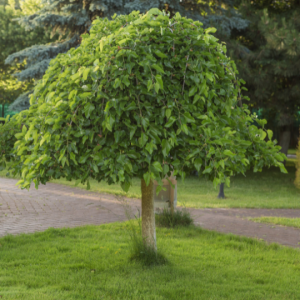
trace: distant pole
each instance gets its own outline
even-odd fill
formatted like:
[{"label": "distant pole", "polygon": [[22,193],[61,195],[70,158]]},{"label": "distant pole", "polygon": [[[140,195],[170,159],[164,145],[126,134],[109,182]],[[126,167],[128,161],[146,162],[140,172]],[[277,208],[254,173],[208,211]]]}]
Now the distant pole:
[{"label": "distant pole", "polygon": [[224,194],[224,183],[221,183],[220,185],[219,194],[217,198],[224,199],[226,198]]}]

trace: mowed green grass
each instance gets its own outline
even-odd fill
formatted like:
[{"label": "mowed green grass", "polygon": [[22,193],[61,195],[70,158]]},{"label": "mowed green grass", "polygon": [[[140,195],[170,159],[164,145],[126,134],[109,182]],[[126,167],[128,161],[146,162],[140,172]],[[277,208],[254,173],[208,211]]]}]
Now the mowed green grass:
[{"label": "mowed green grass", "polygon": [[[177,193],[178,205],[195,208],[204,208],[208,207],[223,208],[237,207],[244,208],[300,208],[300,191],[293,184],[295,177],[295,166],[287,166],[289,174],[284,174],[275,168],[266,169],[262,172],[254,173],[250,171],[246,173],[246,177],[239,175],[231,178],[231,184],[230,188],[225,187],[225,193],[226,199],[217,199],[218,189],[214,189],[212,183],[206,179],[193,176],[189,176],[183,182],[180,178],[178,181]],[[119,185],[109,185],[105,183],[99,183],[93,180],[91,182],[91,191],[110,193],[128,197],[141,198],[140,180],[135,177],[133,184],[128,193],[123,192]],[[54,182],[66,185],[74,186],[74,182],[69,182],[63,179],[52,181]],[[85,188],[82,184],[80,188]]]},{"label": "mowed green grass", "polygon": [[300,299],[299,283],[300,279],[300,250],[279,246],[275,244],[269,246],[260,241],[207,231],[192,226],[187,228],[178,227],[174,229],[157,228],[158,248],[163,250],[169,262],[161,266],[146,267],[135,261],[129,261],[128,223],[115,223],[98,226],[88,226],[71,229],[50,229],[45,232],[18,236],[8,236],[0,239],[0,294],[3,299],[57,300],[72,299],[143,299],[147,300],[174,299],[264,299]]},{"label": "mowed green grass", "polygon": [[284,226],[300,228],[300,218],[291,218],[273,217],[261,217],[257,218],[249,218],[249,220],[256,222],[263,223],[279,225],[283,225]]}]

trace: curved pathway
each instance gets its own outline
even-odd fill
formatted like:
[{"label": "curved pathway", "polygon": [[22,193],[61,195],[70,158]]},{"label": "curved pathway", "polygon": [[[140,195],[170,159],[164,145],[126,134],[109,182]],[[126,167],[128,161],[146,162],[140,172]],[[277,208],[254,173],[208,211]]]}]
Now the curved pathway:
[{"label": "curved pathway", "polygon": [[[140,206],[140,200],[136,199],[129,199],[108,194],[102,194],[96,193],[52,183],[49,183],[45,186],[41,185],[38,190],[32,188],[28,191],[22,190],[15,186],[17,179],[0,178],[0,235],[27,233],[45,230],[50,227],[72,227],[90,224],[101,224],[120,221],[124,221],[136,214],[139,214]],[[272,216],[296,218],[300,218],[300,209],[189,209],[196,224],[206,229],[256,238],[289,246],[300,248],[300,229],[251,222],[245,218],[249,217]]]}]

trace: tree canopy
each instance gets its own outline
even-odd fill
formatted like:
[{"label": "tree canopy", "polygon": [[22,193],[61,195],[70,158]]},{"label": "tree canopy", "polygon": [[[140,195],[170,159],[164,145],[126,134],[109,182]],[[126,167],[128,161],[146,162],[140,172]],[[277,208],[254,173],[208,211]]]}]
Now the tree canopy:
[{"label": "tree canopy", "polygon": [[[222,36],[225,41],[229,40],[231,31],[244,29],[248,24],[234,8],[234,1],[230,0],[214,1],[185,1],[171,0],[167,1],[121,0],[110,0],[66,1],[42,0],[43,8],[29,15],[19,18],[19,22],[27,30],[33,30],[37,28],[43,28],[52,32],[52,35],[57,34],[56,42],[52,44],[42,45],[38,45],[18,51],[7,58],[6,63],[10,64],[26,62],[26,68],[16,75],[20,81],[32,79],[40,79],[44,74],[49,65],[50,60],[56,57],[57,54],[67,52],[70,48],[79,46],[81,42],[81,35],[88,32],[92,22],[97,17],[107,17],[110,19],[113,14],[127,14],[134,10],[138,10],[143,13],[154,7],[165,9],[173,15],[178,11],[182,15],[202,22],[205,28],[212,26],[218,28],[218,35]],[[29,107],[29,93],[21,96],[11,105],[11,109],[19,111]]]},{"label": "tree canopy", "polygon": [[[20,159],[14,169],[24,174],[20,186],[29,187],[31,182],[45,183],[52,178],[64,177],[85,182],[91,177],[111,183],[121,182],[123,189],[128,190],[132,176],[138,176],[148,182],[153,178],[159,181],[173,170],[175,175],[184,177],[186,172],[195,169],[213,179],[215,185],[225,180],[225,173],[243,172],[250,163],[256,172],[266,165],[283,166],[277,161],[282,159],[272,141],[265,142],[266,132],[253,126],[253,118],[245,105],[241,106],[240,81],[236,76],[235,64],[226,57],[226,47],[218,43],[216,38],[209,34],[213,29],[203,30],[200,23],[182,17],[178,14],[172,19],[160,12],[156,18],[153,12],[141,17],[137,11],[127,16],[118,16],[112,21],[105,19],[96,19],[90,33],[83,36],[82,46],[75,48],[51,61],[50,67],[35,89],[31,99],[32,107],[18,117],[20,124],[26,124],[16,136],[15,153]],[[265,121],[259,121],[263,127]],[[268,132],[271,139],[272,133]]]},{"label": "tree canopy", "polygon": [[[37,189],[40,182],[44,184],[53,178],[62,177],[89,185],[90,178],[110,183],[120,183],[124,190],[128,191],[133,177],[140,177],[142,185],[142,231],[148,246],[156,248],[152,181],[157,179],[159,186],[157,193],[162,187],[162,179],[172,174],[183,178],[192,170],[196,170],[213,181],[214,187],[223,182],[229,185],[232,174],[242,173],[251,166],[256,171],[260,171],[262,167],[274,165],[286,172],[282,162],[284,155],[277,152],[281,149],[272,142],[272,132],[253,126],[254,120],[263,127],[266,121],[256,119],[242,102],[242,80],[238,79],[235,63],[226,56],[226,46],[218,42],[211,32],[215,32],[214,28],[203,29],[201,23],[184,17],[177,13],[172,17],[157,9],[152,9],[145,15],[135,11],[128,15],[113,16],[111,21],[106,18],[95,20],[89,34],[82,35],[82,45],[54,58],[42,80],[37,84],[31,97],[31,107],[0,127],[2,167],[10,160],[10,170],[15,174],[20,174],[23,178],[17,183],[23,188],[29,188],[33,181]],[[264,141],[268,134],[269,140]]]}]

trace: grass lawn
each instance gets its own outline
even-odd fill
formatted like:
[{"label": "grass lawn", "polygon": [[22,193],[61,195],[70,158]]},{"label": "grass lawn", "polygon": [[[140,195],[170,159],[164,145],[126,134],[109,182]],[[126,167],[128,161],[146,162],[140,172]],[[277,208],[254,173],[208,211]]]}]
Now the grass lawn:
[{"label": "grass lawn", "polygon": [[264,243],[252,239],[220,234],[193,227],[169,229],[157,228],[158,246],[166,255],[169,262],[163,266],[145,267],[137,262],[129,260],[129,239],[126,228],[129,223],[115,223],[98,226],[88,226],[71,229],[50,229],[41,233],[0,238],[0,294],[3,299],[57,300],[70,299],[143,299],[147,300],[156,299],[260,299],[300,299],[299,285],[300,277],[300,250],[279,246],[275,244],[269,246]]},{"label": "grass lawn", "polygon": [[291,218],[273,217],[261,217],[257,218],[249,218],[249,220],[256,222],[272,224],[279,225],[287,226],[292,227],[300,228],[300,218]]},{"label": "grass lawn", "polygon": [[289,149],[288,152],[289,153],[287,154],[296,155],[297,149]]},{"label": "grass lawn", "polygon": [[[212,183],[204,179],[193,176],[188,177],[183,183],[179,178],[177,192],[178,204],[188,207],[198,208],[211,207],[222,207],[267,208],[300,208],[300,190],[296,189],[293,183],[295,178],[295,167],[290,164],[287,167],[289,174],[282,174],[277,168],[266,169],[262,172],[254,173],[250,170],[245,176],[241,175],[231,178],[231,188],[225,187],[225,191],[226,199],[217,199],[218,191],[213,188]],[[91,191],[128,196],[126,197],[141,198],[140,183],[140,179],[133,179],[133,185],[127,194],[122,191],[120,185],[109,185],[103,182],[99,183],[95,180],[91,180]],[[70,182],[63,179],[55,180],[51,182],[72,186],[74,186],[74,181]],[[6,171],[1,171],[0,176],[5,176]],[[78,188],[86,188],[82,185],[79,185]]]}]

